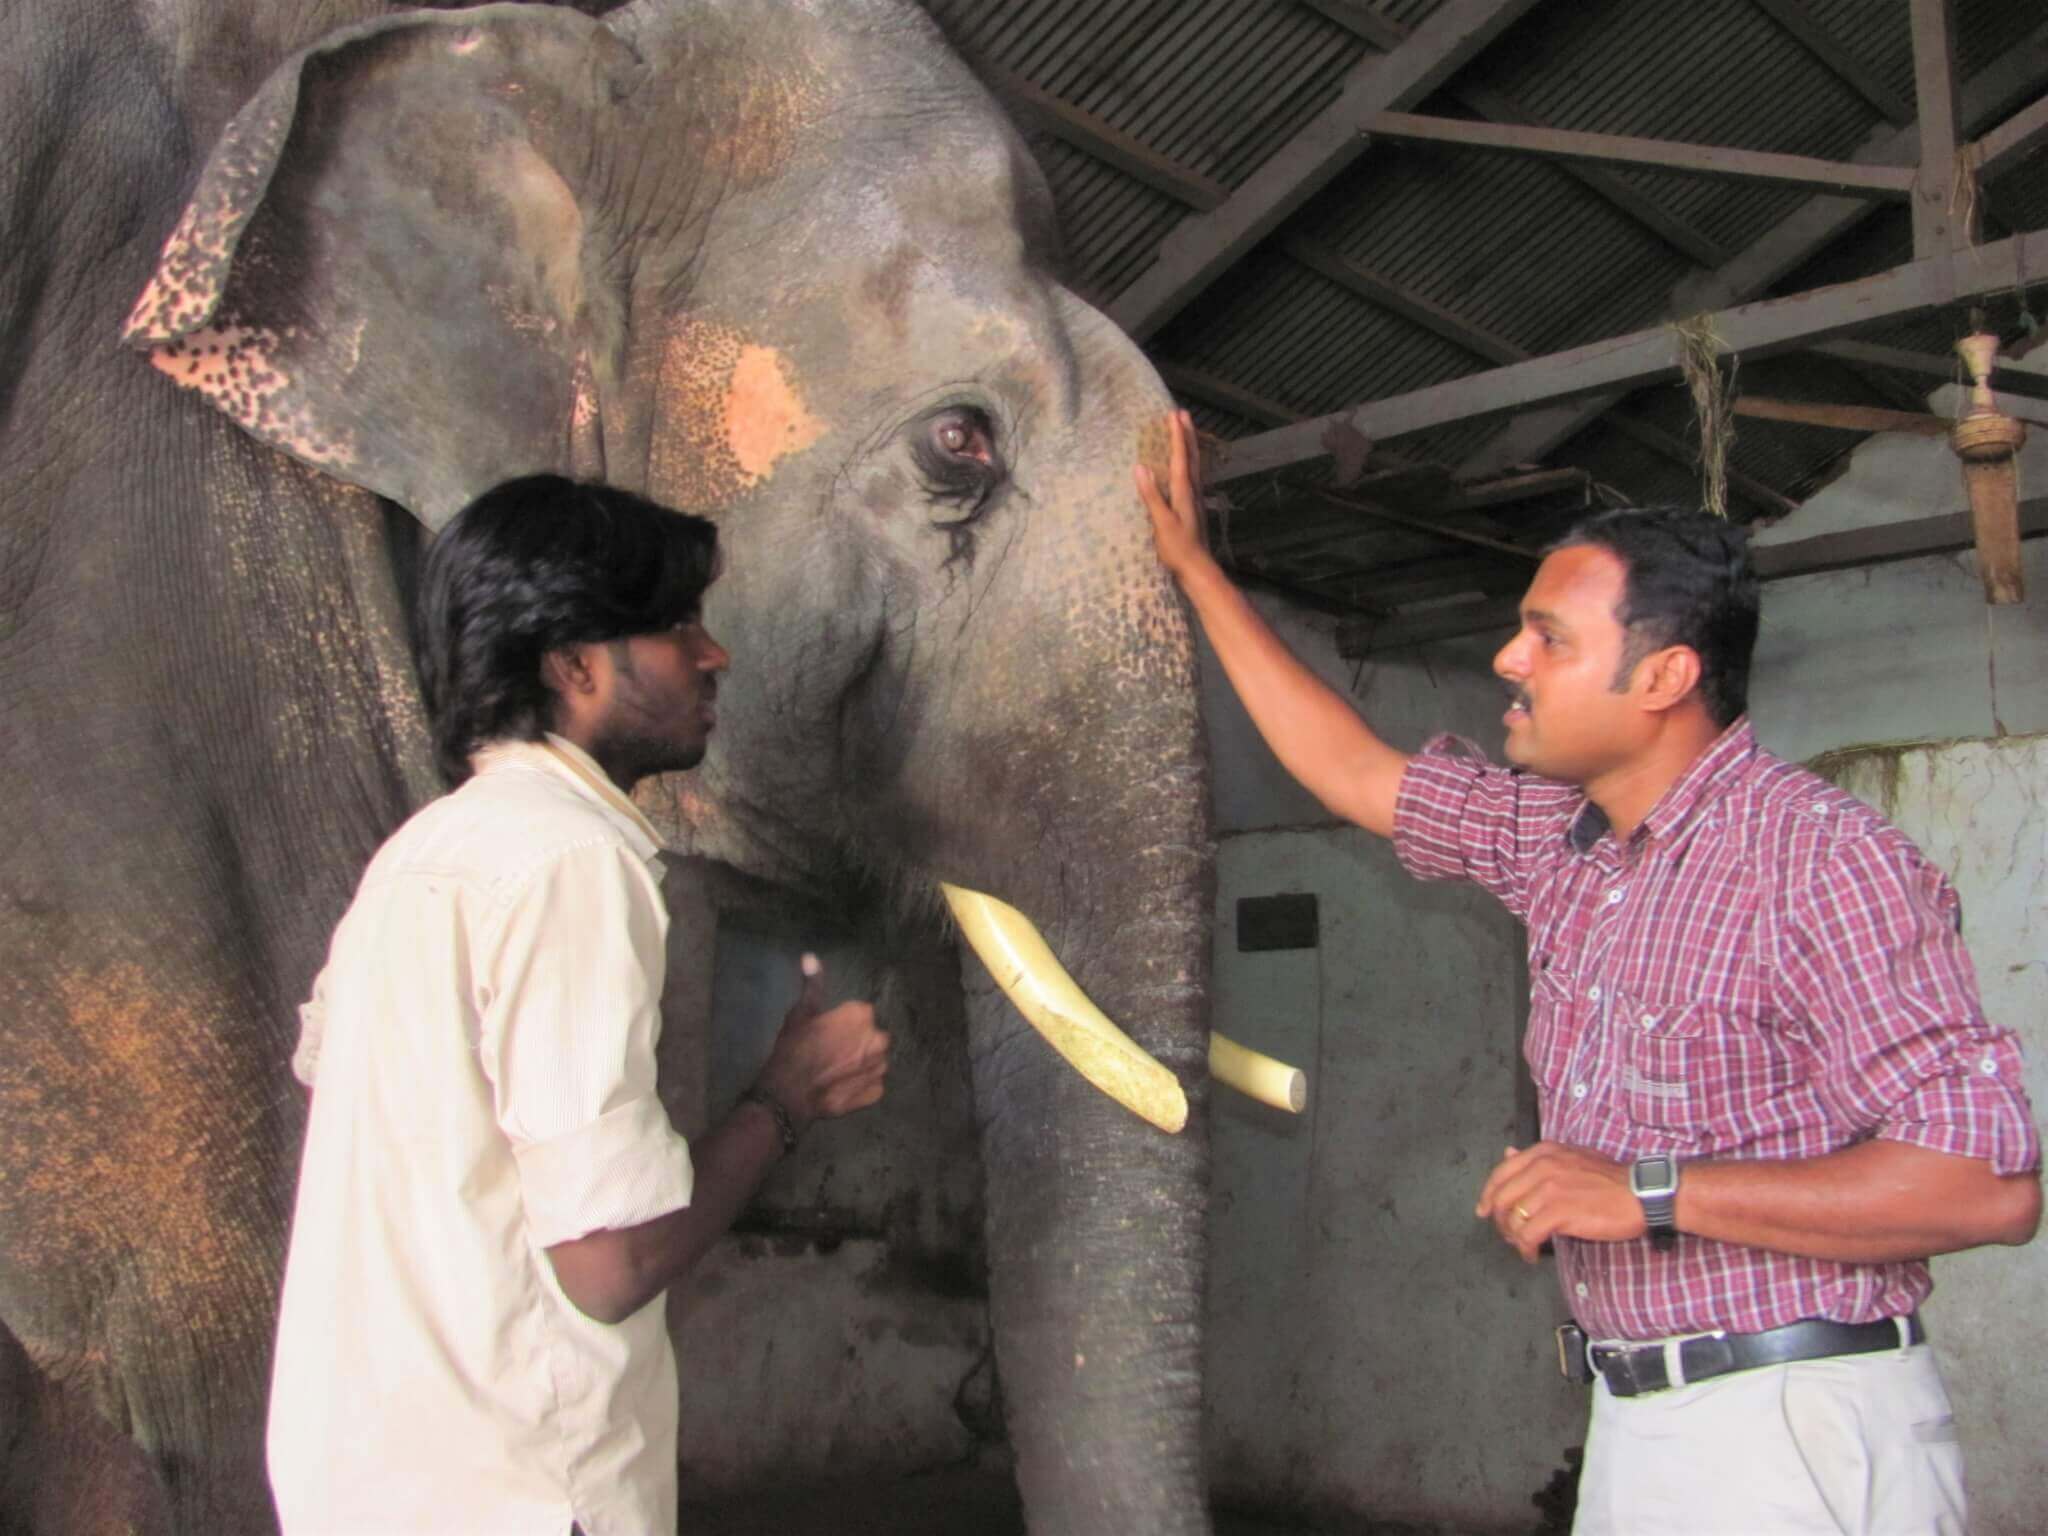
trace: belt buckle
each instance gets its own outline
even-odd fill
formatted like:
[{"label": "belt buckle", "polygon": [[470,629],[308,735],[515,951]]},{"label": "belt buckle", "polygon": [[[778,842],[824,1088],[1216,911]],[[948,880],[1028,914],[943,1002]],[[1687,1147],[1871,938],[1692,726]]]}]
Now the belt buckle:
[{"label": "belt buckle", "polygon": [[1634,1367],[1635,1351],[1625,1347],[1603,1351],[1597,1365],[1598,1372],[1605,1380],[1612,1395],[1619,1397],[1634,1397],[1641,1389],[1636,1378]]}]

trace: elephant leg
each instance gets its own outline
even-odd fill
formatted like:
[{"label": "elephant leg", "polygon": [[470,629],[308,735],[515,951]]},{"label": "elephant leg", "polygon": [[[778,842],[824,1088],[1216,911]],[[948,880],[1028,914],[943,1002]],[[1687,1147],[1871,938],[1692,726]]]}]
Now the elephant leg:
[{"label": "elephant leg", "polygon": [[[118,1465],[99,1448],[108,1435],[127,1441],[152,1470],[176,1533],[253,1536],[276,1530],[264,1466],[264,1420],[291,1160],[285,1152],[303,1109],[297,1093],[281,1091],[257,1041],[233,1042],[220,1021],[248,1017],[258,1009],[165,949],[153,967],[118,961],[72,967],[34,994],[53,1013],[17,1020],[0,1083],[0,1146],[9,1177],[0,1180],[0,1315],[16,1344],[8,1374],[21,1415],[40,1508],[101,1464]],[[29,1530],[74,1528],[38,1519]],[[110,1478],[110,1497],[134,1479]]]},{"label": "elephant leg", "polygon": [[80,1393],[67,1390],[39,1371],[13,1336],[0,1331],[0,1530],[41,1536],[166,1536],[173,1528],[169,1497],[149,1458],[134,1442],[115,1429]]}]

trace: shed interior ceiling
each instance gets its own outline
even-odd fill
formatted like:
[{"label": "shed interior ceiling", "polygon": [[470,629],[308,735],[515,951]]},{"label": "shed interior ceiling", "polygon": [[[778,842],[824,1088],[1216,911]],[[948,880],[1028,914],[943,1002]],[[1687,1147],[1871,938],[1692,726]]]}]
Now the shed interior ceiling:
[{"label": "shed interior ceiling", "polygon": [[[2039,0],[961,0],[924,0],[947,34],[1018,113],[1061,206],[1071,284],[1133,331],[1225,464],[1265,433],[1696,315],[1870,278],[1936,255],[1963,270],[1980,258],[1932,226],[1971,211],[1983,248],[2048,229],[2048,18]],[[1233,477],[1212,492],[1220,551],[1241,578],[1399,639],[1482,627],[1526,580],[1532,554],[1590,506],[1698,500],[1697,432],[1688,395],[1676,379],[1444,419]],[[2010,282],[1835,332],[1865,346],[1825,353],[1795,337],[1736,359],[1740,394],[1917,411],[1941,378],[1898,354],[1948,361],[1976,312],[2017,356],[2048,330],[2048,262],[2022,244]],[[1743,415],[1728,460],[1732,519],[1784,518],[1835,475],[1860,433]],[[1916,221],[1900,177],[1868,168],[1921,166],[1920,79],[1953,81],[1964,147],[2002,127],[2013,150],[1950,197],[1951,218]],[[1449,142],[1461,122],[1610,136],[1737,152],[1735,174],[1693,174],[1613,158],[1571,159]],[[1851,166],[1878,189],[1845,196],[1834,190],[1820,162]]]}]

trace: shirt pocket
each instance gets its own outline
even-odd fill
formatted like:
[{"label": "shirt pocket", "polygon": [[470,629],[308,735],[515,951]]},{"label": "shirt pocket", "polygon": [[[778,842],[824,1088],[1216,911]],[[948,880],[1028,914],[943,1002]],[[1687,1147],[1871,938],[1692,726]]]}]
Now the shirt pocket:
[{"label": "shirt pocket", "polygon": [[1614,1027],[1617,1098],[1625,1116],[1635,1125],[1679,1143],[1693,1143],[1708,1125],[1710,1085],[1705,1079],[1707,1059],[1713,1049],[1714,1008],[1704,1002],[1655,1003],[1618,991],[1613,995],[1610,1019]]},{"label": "shirt pocket", "polygon": [[1559,1087],[1568,1072],[1574,1036],[1571,1013],[1575,989],[1571,978],[1550,968],[1537,968],[1532,975],[1528,1023],[1524,1045],[1524,1055],[1536,1085],[1547,1094]]}]

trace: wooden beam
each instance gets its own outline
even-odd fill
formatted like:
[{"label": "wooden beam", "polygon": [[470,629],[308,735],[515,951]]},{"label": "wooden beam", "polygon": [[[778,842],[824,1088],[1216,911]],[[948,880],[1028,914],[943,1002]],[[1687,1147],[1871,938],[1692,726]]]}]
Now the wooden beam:
[{"label": "wooden beam", "polygon": [[[1385,280],[1313,242],[1289,238],[1282,247],[1296,259],[1355,292],[1400,314],[1456,345],[1497,364],[1522,361],[1531,354],[1484,329]],[[1664,456],[1691,468],[1697,455],[1676,440],[1647,424],[1617,417],[1614,426]],[[1731,467],[1729,483],[1753,502],[1776,516],[1797,508],[1797,501]]]},{"label": "wooden beam", "polygon": [[1315,489],[1302,488],[1298,493],[1302,498],[1335,510],[1349,512],[1433,537],[1485,549],[1520,560],[1534,562],[1538,557],[1527,548],[1463,528],[1454,527],[1394,510],[1365,498],[1342,495]]},{"label": "wooden beam", "polygon": [[[1729,254],[1722,246],[1627,181],[1596,164],[1560,160],[1559,169],[1700,266],[1713,267],[1726,260]],[[1549,127],[1511,95],[1482,86],[1453,84],[1447,93],[1483,118],[1499,123]]]},{"label": "wooden beam", "polygon": [[1337,638],[1338,655],[1347,660],[1357,660],[1436,641],[1496,633],[1504,635],[1519,623],[1520,596],[1503,596],[1429,609],[1413,614],[1338,626]]},{"label": "wooden beam", "polygon": [[[1957,511],[1928,518],[1873,526],[1752,549],[1752,559],[1761,580],[1771,582],[1840,569],[1863,567],[1973,548],[1970,514]],[[1419,614],[1339,626],[1338,653],[1348,661],[1433,641],[1507,631],[1517,622],[1519,599],[1499,598],[1427,610]],[[2021,538],[2048,536],[2048,497],[2020,504]]]},{"label": "wooden beam", "polygon": [[[1697,448],[1651,424],[1616,410],[1603,418],[1608,426],[1669,460],[1695,472],[1698,466]],[[1725,470],[1729,487],[1773,517],[1796,511],[1800,503],[1730,464]]]},{"label": "wooden beam", "polygon": [[1177,364],[1163,362],[1154,364],[1163,381],[1176,396],[1197,401],[1236,415],[1247,421],[1270,427],[1282,426],[1301,420],[1301,413],[1269,399],[1246,390],[1214,374]]},{"label": "wooden beam", "polygon": [[1100,118],[1051,94],[1018,74],[1002,73],[994,78],[1001,97],[1035,125],[1090,156],[1121,171],[1145,185],[1192,208],[1206,212],[1225,203],[1230,190],[1221,183],[1191,171]]},{"label": "wooden beam", "polygon": [[1902,200],[1912,196],[1916,173],[1904,168],[1693,144],[1631,136],[1578,132],[1385,111],[1370,119],[1365,130],[1377,137],[1525,154],[1552,159],[1586,161],[1700,175],[1760,181],[1768,184]]},{"label": "wooden beam", "polygon": [[[1565,162],[1561,168],[1584,186],[1702,266],[1713,267],[1728,255],[1716,242],[1624,180],[1594,166]],[[1407,40],[1408,29],[1356,0],[1301,0],[1305,4],[1382,50],[1391,50]],[[1483,118],[1498,122],[1548,126],[1511,95],[1485,86],[1455,83],[1447,87],[1449,94]]]},{"label": "wooden beam", "polygon": [[1750,0],[1814,55],[1825,67],[1862,96],[1877,111],[1896,126],[1913,122],[1915,115],[1912,105],[1897,94],[1881,77],[1810,14],[1809,0]]},{"label": "wooden beam", "polygon": [[1349,260],[1327,246],[1299,237],[1287,237],[1280,242],[1283,250],[1296,261],[1379,307],[1385,308],[1476,356],[1498,363],[1518,361],[1530,355],[1521,348],[1417,294]]},{"label": "wooden beam", "polygon": [[1410,35],[1408,27],[1384,16],[1362,0],[1302,0],[1308,7],[1340,25],[1382,51],[1391,51],[1405,43]]},{"label": "wooden beam", "polygon": [[[1264,473],[1324,456],[1323,434],[1339,423],[1375,442],[1464,420],[1568,397],[1631,388],[1673,377],[1678,371],[1677,347],[1668,327],[1658,327],[1426,387],[1233,442],[1212,479],[1226,480]],[[1952,255],[1914,262],[1870,278],[1721,311],[1711,318],[1721,353],[1753,358],[1802,347],[1875,324],[1917,316],[1953,303],[2048,283],[2048,232],[2036,232],[1978,248],[1961,261]]]},{"label": "wooden beam", "polygon": [[1981,137],[1976,146],[1976,172],[1981,181],[1990,182],[2048,143],[2048,95],[2044,97]]},{"label": "wooden beam", "polygon": [[1962,204],[1975,199],[1957,188],[1958,152],[1962,145],[1961,112],[1954,69],[1955,37],[1951,0],[1909,0],[1919,136],[1919,163],[1911,200],[1916,258],[1925,259],[1975,243],[1972,212]]},{"label": "wooden beam", "polygon": [[1388,53],[1364,58],[1350,71],[1337,102],[1319,114],[1232,193],[1223,205],[1183,221],[1162,243],[1158,260],[1118,296],[1110,317],[1140,342],[1149,338],[1230,265],[1357,158],[1368,142],[1362,127],[1376,113],[1421,102],[1535,4],[1537,0],[1444,0],[1401,46]]},{"label": "wooden beam", "polygon": [[1530,500],[1568,490],[1589,491],[1593,480],[1585,469],[1567,467],[1508,476],[1484,482],[1461,484],[1455,495],[1442,509],[1448,512],[1473,510]]},{"label": "wooden beam", "polygon": [[1951,420],[1922,411],[1912,412],[1858,405],[1840,405],[1743,395],[1734,402],[1735,415],[1861,433],[1902,432],[1931,437],[1945,437],[1953,424]]},{"label": "wooden beam", "polygon": [[[1667,313],[1681,315],[1720,309],[1758,298],[1791,271],[1865,219],[1875,205],[1863,199],[1823,196],[1811,199],[1728,262],[1712,271],[1683,280],[1674,290]],[[1458,468],[1462,477],[1480,476],[1535,462],[1617,404],[1619,396],[1607,395],[1572,404],[1547,406],[1523,413]],[[2048,80],[2048,20],[1968,82],[1962,99],[1966,123],[1992,122],[2037,97]],[[1851,157],[1861,163],[1912,164],[1918,157],[1918,126],[1897,130],[1877,129]]]},{"label": "wooden beam", "polygon": [[[1361,500],[1375,509],[1384,509],[1384,501],[1353,496],[1342,498],[1346,517],[1343,521],[1294,519],[1291,514],[1296,503],[1283,503],[1280,510],[1270,516],[1290,519],[1286,525],[1262,535],[1232,537],[1232,550],[1240,557],[1279,558],[1317,547],[1358,529],[1353,514],[1364,509]],[[1564,491],[1584,491],[1591,486],[1591,476],[1581,469],[1557,469],[1456,488],[1452,494],[1436,502],[1430,509],[1445,515],[1525,502]],[[1438,525],[1424,521],[1422,531],[1438,537],[1444,530]],[[1518,558],[1527,553],[1518,546],[1514,546]]]},{"label": "wooden beam", "polygon": [[[1970,512],[1960,511],[1909,521],[1886,523],[1752,549],[1752,558],[1761,579],[1771,581],[1972,548],[1974,543]],[[2020,531],[2023,538],[2048,535],[2048,498],[2038,498],[2020,505]]]},{"label": "wooden beam", "polygon": [[[1963,371],[1954,354],[1928,354],[1886,345],[1846,339],[1824,342],[1809,349],[1846,363],[1890,369],[1947,382],[1962,383]],[[2048,401],[2048,377],[2034,371],[1995,366],[1989,380],[1994,391]]]}]

